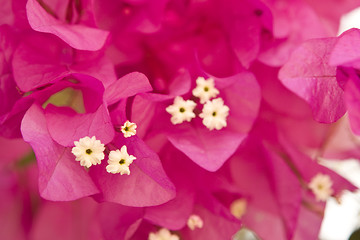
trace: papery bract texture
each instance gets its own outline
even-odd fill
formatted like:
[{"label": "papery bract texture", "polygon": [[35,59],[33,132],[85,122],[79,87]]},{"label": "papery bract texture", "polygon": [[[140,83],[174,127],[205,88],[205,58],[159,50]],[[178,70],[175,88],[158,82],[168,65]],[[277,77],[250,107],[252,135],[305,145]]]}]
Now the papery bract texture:
[{"label": "papery bract texture", "polygon": [[356,47],[360,40],[360,29],[350,29],[338,37],[336,42],[332,50],[329,61],[329,65],[334,66],[338,66],[351,67],[359,69],[360,67],[359,59],[360,57],[360,52]]},{"label": "papery bract texture", "polygon": [[309,103],[312,109],[314,117],[317,121],[328,123],[336,121],[343,116],[346,110],[343,100],[343,89],[340,87],[336,78],[336,67],[329,66],[329,57],[336,41],[333,37],[328,39],[323,39],[309,40],[296,49],[289,60],[281,69],[279,73],[279,77],[283,84],[292,91]]},{"label": "papery bract texture", "polygon": [[72,47],[76,49],[83,50],[95,51],[101,49],[105,43],[108,36],[108,32],[103,30],[91,27],[81,24],[68,24],[61,21],[57,19],[53,16],[48,13],[36,0],[28,0],[26,6],[27,14],[29,21],[31,27],[35,30],[41,32],[49,33],[53,34],[57,36]]},{"label": "papery bract texture", "polygon": [[336,37],[341,15],[360,4],[358,0],[191,0],[18,0],[8,1],[0,0],[0,146],[3,153],[0,164],[0,187],[2,199],[0,206],[0,239],[65,239],[182,240],[212,240],[235,239],[238,231],[252,231],[260,240],[292,240],[317,239],[327,200],[333,198],[340,201],[344,190],[354,191],[357,187],[324,165],[330,159],[360,158],[360,62],[360,29],[351,29]]},{"label": "papery bract texture", "polygon": [[259,60],[271,66],[282,66],[289,58],[292,52],[303,42],[312,38],[329,37],[334,36],[333,30],[330,31],[323,21],[309,5],[306,1],[301,0],[291,1],[281,1],[265,0],[265,3],[268,5],[272,12],[274,20],[273,31],[274,39],[270,41],[269,46],[266,46],[259,56]]},{"label": "papery bract texture", "polygon": [[41,196],[50,200],[74,200],[82,197],[91,195],[100,192],[86,172],[75,160],[68,147],[68,150],[52,140],[48,131],[45,114],[41,108],[35,104],[26,113],[22,122],[22,132],[25,141],[29,142],[33,148],[37,158],[38,158],[39,170],[39,187]]},{"label": "papery bract texture", "polygon": [[[99,51],[95,52],[83,51],[77,50],[72,48],[55,37],[51,35],[39,34],[32,34],[25,37],[25,38],[16,50],[12,63],[12,67],[17,70],[14,73],[14,77],[18,86],[22,91],[26,92],[45,85],[51,83],[58,81],[62,78],[72,73],[81,73],[90,75],[102,81],[105,86],[109,85],[116,80],[116,78],[112,63],[105,57],[103,52]],[[49,46],[45,48],[44,46]]]},{"label": "papery bract texture", "polygon": [[110,174],[105,171],[105,165],[96,166],[91,169],[90,173],[97,184],[103,193],[98,198],[111,202],[119,203],[123,205],[141,207],[148,206],[159,205],[172,199],[175,195],[175,190],[173,185],[166,175],[163,169],[159,158],[156,153],[149,149],[143,141],[135,136],[125,140],[123,136],[117,136],[114,141],[115,144],[119,146],[126,145],[128,148],[128,152],[137,158],[131,166],[131,173],[129,176],[125,175],[116,175]]}]

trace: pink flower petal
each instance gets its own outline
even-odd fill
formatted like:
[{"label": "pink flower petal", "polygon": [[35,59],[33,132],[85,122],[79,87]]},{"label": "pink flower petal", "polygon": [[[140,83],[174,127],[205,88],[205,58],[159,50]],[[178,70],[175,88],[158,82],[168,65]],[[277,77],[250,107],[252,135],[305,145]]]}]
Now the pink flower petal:
[{"label": "pink flower petal", "polygon": [[198,215],[203,219],[204,223],[203,227],[199,229],[193,231],[186,227],[182,232],[184,239],[231,239],[234,234],[239,230],[241,225],[240,221],[231,215],[230,216],[229,210],[214,198],[213,196],[204,194],[202,197],[203,198],[198,205],[194,208],[194,214]]},{"label": "pink flower petal", "polygon": [[275,194],[275,182],[271,180],[272,173],[268,166],[269,162],[263,148],[262,144],[257,140],[253,138],[248,138],[243,144],[241,149],[229,160],[229,168],[237,188],[243,195],[247,203],[247,209],[241,221],[250,229],[254,231],[261,239],[270,240],[274,237],[277,239],[286,240],[284,224],[281,217],[281,213]]},{"label": "pink flower petal", "polygon": [[13,79],[11,75],[12,74],[7,74],[1,75],[0,73],[0,116],[1,116],[11,111],[12,108],[21,97],[21,95],[17,89],[16,88],[16,84]]},{"label": "pink flower petal", "polygon": [[[208,29],[198,41],[197,53],[202,67],[205,71],[210,73],[215,76],[221,77],[225,77],[233,75],[242,70],[241,64],[228,40],[228,38],[224,32],[218,29]],[[244,64],[249,65],[254,58],[258,50],[257,45],[253,46],[251,41],[251,48],[238,48],[239,56],[244,59]]]},{"label": "pink flower petal", "polygon": [[98,29],[85,26],[86,25],[74,24],[72,25],[63,23],[47,13],[36,0],[28,0],[26,7],[27,14],[29,22],[31,27],[36,31],[54,34],[60,38],[65,42],[75,49],[84,50],[95,51],[101,49],[104,45],[109,33],[106,31]]},{"label": "pink flower petal", "polygon": [[191,159],[200,166],[209,171],[217,171],[235,151],[245,137],[244,134],[237,133],[227,129],[210,131],[199,123],[195,126],[185,123],[183,123],[167,134],[169,141],[177,148],[184,153]]},{"label": "pink flower petal", "polygon": [[279,78],[285,86],[307,102],[311,106],[314,118],[318,121],[326,123],[330,123],[335,121],[342,117],[346,110],[343,100],[343,92],[336,79],[336,67],[329,66],[328,63],[331,52],[336,40],[332,38],[328,39],[319,39],[307,41],[294,51],[290,59],[281,69],[279,73]]},{"label": "pink flower petal", "polygon": [[32,104],[34,100],[30,98],[22,98],[17,101],[12,108],[8,113],[0,117],[0,132],[1,136],[7,137],[10,138],[19,138],[21,137],[21,133],[20,128],[21,122],[24,115],[27,110]]},{"label": "pink flower petal", "polygon": [[97,21],[99,25],[114,32],[121,31],[121,33],[131,31],[139,31],[145,33],[151,33],[157,31],[160,27],[164,17],[164,10],[168,1],[169,0],[151,0],[153,1],[145,0],[137,1],[115,2],[108,0],[97,0],[93,2]]},{"label": "pink flower petal", "polygon": [[7,25],[13,25],[14,21],[14,15],[12,12],[12,1],[9,1],[3,0],[1,1],[0,2],[1,6],[2,6],[0,10],[0,25],[2,26],[6,24]]},{"label": "pink flower petal", "polygon": [[293,237],[298,221],[299,214],[302,198],[301,190],[301,186],[298,180],[296,175],[292,172],[291,168],[287,164],[287,159],[282,158],[270,149],[267,149],[269,172],[272,174],[271,178],[274,189],[274,194],[276,198],[276,201],[279,207],[279,211],[284,222],[287,239],[291,239]]},{"label": "pink flower petal", "polygon": [[172,200],[159,206],[150,207],[145,210],[144,220],[146,219],[154,224],[173,230],[178,230],[184,227],[190,215],[192,214],[194,202],[194,193],[183,187],[180,191],[177,186],[176,197]]},{"label": "pink flower petal", "polygon": [[360,51],[358,47],[360,40],[360,30],[355,28],[347,31],[337,38],[337,41],[333,49],[329,60],[329,64],[333,66],[338,66],[353,67],[359,69],[360,67]]},{"label": "pink flower petal", "polygon": [[315,1],[309,0],[305,0],[315,11],[318,16],[321,17],[327,26],[327,28],[331,30],[332,34],[336,34],[339,28],[341,18],[343,15],[360,6],[360,3],[356,0],[321,0]]},{"label": "pink flower petal", "polygon": [[106,57],[102,51],[93,52],[85,51],[76,51],[74,54],[74,59],[73,64],[69,67],[71,73],[81,73],[89,75],[101,81],[105,88],[106,88],[111,84],[116,81],[117,78],[115,72],[114,68],[114,64]]},{"label": "pink flower petal", "polygon": [[[46,35],[37,33],[26,37],[15,51],[12,63],[13,69],[17,69],[13,74],[18,86],[22,91],[26,92],[44,85],[57,81],[63,77],[67,76],[72,73],[81,73],[93,76],[93,77],[98,79],[106,86],[107,86],[116,80],[113,64],[104,55],[101,51],[94,52],[74,50],[69,46],[53,35]],[[50,46],[46,48],[42,46]]]},{"label": "pink flower petal", "polygon": [[152,88],[147,77],[143,74],[138,72],[134,72],[126,75],[121,78],[115,82],[107,88],[104,94],[104,98],[108,105],[110,105],[120,100],[121,99],[133,96],[139,93],[143,93],[145,92],[152,91]]},{"label": "pink flower petal", "polygon": [[105,164],[98,166],[92,166],[90,173],[94,180],[102,191],[101,199],[106,201],[118,203],[123,205],[139,207],[159,205],[164,203],[174,198],[175,196],[175,191],[174,186],[165,173],[163,169],[159,158],[156,153],[149,149],[143,141],[135,136],[125,140],[120,134],[114,141],[117,147],[121,148],[122,145],[127,145],[128,153],[135,156],[136,160],[130,166],[130,175],[111,174],[106,171]]},{"label": "pink flower petal", "polygon": [[24,140],[30,143],[35,153],[38,162],[39,172],[39,186],[40,194],[43,198],[54,201],[68,201],[95,194],[99,192],[98,188],[94,184],[83,167],[80,166],[75,160],[70,148],[65,148],[53,141],[47,129],[46,119],[42,109],[37,105],[34,104],[26,113],[22,122],[21,129]]},{"label": "pink flower petal", "polygon": [[334,182],[332,187],[335,195],[340,194],[343,190],[347,189],[348,190],[353,191],[357,188],[347,180],[328,168],[321,165],[302,152],[298,150],[295,146],[293,146],[285,139],[281,137],[280,140],[282,144],[286,150],[288,155],[287,157],[291,160],[298,170],[299,173],[305,182],[305,184],[309,184],[313,177],[319,173],[322,173],[330,176],[331,180]]},{"label": "pink flower petal", "polygon": [[[250,73],[246,72],[241,73],[224,79],[215,78],[215,85],[221,92],[220,97],[224,98],[224,104],[230,108],[229,115],[227,119],[228,126],[220,130],[215,130],[211,131],[204,126],[199,118],[194,119],[191,124],[185,123],[168,127],[166,123],[161,126],[166,130],[169,141],[177,148],[184,153],[196,163],[200,166],[209,171],[217,171],[224,163],[236,150],[251,128],[257,116],[260,105],[260,88],[254,76]],[[167,118],[160,120],[171,122],[167,113]]]},{"label": "pink flower petal", "polygon": [[[87,136],[91,137],[94,136],[104,144],[110,143],[114,137],[115,132],[106,106],[102,105],[93,113],[79,114],[67,107],[56,107],[50,104],[45,110],[45,114],[47,122],[48,129],[51,136],[57,143],[63,146],[69,147],[74,146],[74,141],[77,141],[81,138]],[[71,123],[71,127],[69,127],[66,123]]]},{"label": "pink flower petal", "polygon": [[345,87],[345,99],[348,110],[348,114],[351,127],[352,131],[359,136],[360,132],[360,89],[359,78],[356,74],[355,76],[351,76]]},{"label": "pink flower petal", "polygon": [[271,66],[281,66],[287,62],[292,52],[297,47],[303,42],[312,38],[329,37],[335,34],[326,27],[323,21],[309,5],[306,1],[285,1],[280,4],[276,1],[268,0],[270,1],[265,1],[270,8],[274,19],[274,23],[273,32],[275,39],[271,44],[259,57],[259,60]]},{"label": "pink flower petal", "polygon": [[[71,52],[71,48],[62,43],[53,36],[45,37],[42,35],[34,35],[24,39],[14,54],[12,65],[13,69],[17,69],[14,72],[14,78],[18,86],[24,93],[47,84],[67,75],[69,73],[66,61],[66,53]],[[46,48],[42,46],[50,46]]]},{"label": "pink flower petal", "polygon": [[234,131],[242,133],[247,133],[252,127],[254,122],[257,118],[260,106],[261,96],[261,90],[259,85],[256,79],[252,73],[245,71],[230,77],[221,79],[219,78],[215,78],[215,84],[220,91],[220,95],[224,100],[224,104],[230,107],[229,116],[227,119],[228,124],[228,128]]},{"label": "pink flower petal", "polygon": [[298,221],[295,232],[294,233],[294,240],[312,239],[314,237],[319,235],[320,230],[322,221],[322,217],[317,213],[312,211],[304,206],[302,206],[301,205],[299,214]]},{"label": "pink flower petal", "polygon": [[71,240],[77,240],[80,238],[84,238],[90,240],[102,239],[103,237],[100,227],[97,220],[98,216],[97,211],[98,204],[89,198],[85,198],[71,202],[42,202],[38,209],[36,216],[34,218],[30,233],[29,232],[30,240],[45,240],[49,239],[56,240],[66,239]]},{"label": "pink flower petal", "polygon": [[31,152],[31,148],[28,143],[24,142],[24,140],[20,138],[18,139],[9,139],[1,137],[0,138],[0,150],[3,152],[2,157],[2,161],[0,165],[9,163],[17,161],[21,159],[25,156]]},{"label": "pink flower petal", "polygon": [[12,71],[11,66],[12,56],[16,48],[18,42],[18,38],[15,31],[9,26],[7,25],[1,25],[0,23],[0,76],[4,74],[11,73]]},{"label": "pink flower petal", "polygon": [[[259,1],[228,1],[228,4],[220,4],[220,9],[222,15],[224,27],[226,30],[230,38],[232,48],[238,58],[244,67],[248,68],[252,62],[256,59],[260,49],[260,43],[262,31],[266,30],[271,31],[272,16],[267,6]],[[236,21],[233,19],[239,19]]]},{"label": "pink flower petal", "polygon": [[[23,240],[27,239],[26,229],[31,226],[31,221],[30,214],[31,210],[30,203],[30,198],[27,196],[36,192],[30,192],[26,187],[27,184],[21,183],[19,177],[16,177],[17,174],[8,170],[8,165],[5,169],[1,165],[0,174],[1,172],[0,179],[1,183],[0,187],[1,197],[2,199],[0,203],[0,212],[2,216],[0,219],[0,239],[12,239]],[[26,181],[30,180],[25,175],[24,173],[22,181]]]},{"label": "pink flower petal", "polygon": [[141,222],[144,214],[144,208],[139,208],[123,206],[119,204],[111,203],[101,203],[99,211],[99,215],[100,223],[105,239],[121,239],[128,240],[134,233],[137,229]]}]

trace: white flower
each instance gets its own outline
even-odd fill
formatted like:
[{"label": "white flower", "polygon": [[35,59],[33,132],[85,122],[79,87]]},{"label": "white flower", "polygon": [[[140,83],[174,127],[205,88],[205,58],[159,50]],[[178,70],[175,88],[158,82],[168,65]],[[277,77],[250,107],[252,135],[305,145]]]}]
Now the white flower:
[{"label": "white flower", "polygon": [[195,101],[190,100],[186,100],[186,102],[182,97],[178,96],[174,99],[174,103],[166,108],[166,111],[172,115],[171,120],[172,124],[179,124],[183,122],[183,121],[187,121],[190,122],[192,118],[196,117],[195,116],[195,114],[193,111],[196,105]]},{"label": "white flower", "polygon": [[229,107],[225,105],[224,106],[224,102],[222,98],[218,98],[212,100],[205,103],[201,114],[199,116],[204,119],[202,120],[203,124],[210,130],[216,129],[219,130],[227,126],[227,124],[226,119],[229,113]]},{"label": "white flower", "polygon": [[176,234],[171,234],[171,233],[168,229],[162,228],[156,233],[150,233],[148,239],[149,240],[180,240],[179,236],[175,235]]},{"label": "white flower", "polygon": [[198,77],[196,81],[197,86],[192,90],[193,95],[200,98],[200,103],[203,104],[207,101],[214,97],[216,97],[219,93],[218,89],[215,88],[214,83],[214,79],[210,78],[206,80],[202,77]]},{"label": "white flower", "polygon": [[240,198],[233,201],[230,206],[230,211],[232,214],[234,216],[239,219],[241,219],[244,214],[245,214],[247,206],[247,201],[244,199]]},{"label": "white flower", "polygon": [[102,159],[103,160],[105,156],[103,152],[104,152],[105,149],[104,144],[102,144],[100,140],[96,140],[96,137],[94,136],[91,138],[87,136],[83,138],[82,138],[78,141],[74,141],[74,143],[75,147],[72,148],[72,152],[76,157],[75,161],[80,161],[80,165],[88,168],[93,165],[100,164]]},{"label": "white flower", "polygon": [[136,124],[131,122],[127,120],[121,128],[121,132],[123,133],[125,138],[126,138],[136,135],[136,130],[137,126]]},{"label": "white flower", "polygon": [[203,221],[200,216],[196,215],[194,215],[194,214],[190,216],[187,222],[187,226],[192,230],[195,230],[195,228],[202,228],[203,226]]},{"label": "white flower", "polygon": [[129,165],[137,158],[132,155],[127,154],[127,148],[124,144],[120,150],[112,151],[109,154],[108,164],[106,167],[107,172],[110,173],[117,174],[115,173],[120,173],[121,175],[125,174],[130,175],[130,172]]},{"label": "white flower", "polygon": [[333,183],[328,175],[318,173],[315,177],[314,176],[308,186],[311,189],[315,196],[317,201],[326,201],[333,193],[332,185]]}]

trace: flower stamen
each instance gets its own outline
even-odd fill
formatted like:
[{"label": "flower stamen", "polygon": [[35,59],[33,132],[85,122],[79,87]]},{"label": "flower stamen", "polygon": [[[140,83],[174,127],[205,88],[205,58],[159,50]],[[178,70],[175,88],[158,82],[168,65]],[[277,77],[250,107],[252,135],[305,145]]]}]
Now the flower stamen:
[{"label": "flower stamen", "polygon": [[235,216],[237,219],[241,219],[242,217],[246,212],[247,205],[247,201],[245,199],[241,198],[233,201],[230,206],[230,211],[234,217]]},{"label": "flower stamen", "polygon": [[196,84],[197,84],[196,88],[194,88],[192,92],[194,96],[199,98],[200,99],[200,103],[203,104],[212,98],[217,96],[219,94],[219,90],[215,88],[215,86],[214,79],[210,78],[209,77],[206,81],[204,77],[198,77],[196,80]]},{"label": "flower stamen", "polygon": [[187,222],[187,226],[192,230],[195,230],[197,228],[201,229],[203,226],[203,221],[200,216],[193,214],[189,217],[189,218]]},{"label": "flower stamen", "polygon": [[187,100],[185,101],[182,97],[178,96],[174,99],[174,103],[166,108],[166,111],[172,115],[171,119],[170,119],[173,124],[179,124],[185,121],[186,121],[190,122],[192,118],[196,117],[195,116],[195,114],[193,111],[196,106],[195,102],[191,100]]},{"label": "flower stamen", "polygon": [[129,167],[132,162],[137,158],[132,155],[128,154],[126,145],[123,145],[122,148],[115,151],[111,151],[109,154],[108,164],[106,167],[107,172],[110,173],[117,174],[115,173],[120,173],[121,175],[125,174],[130,175],[130,171]]},{"label": "flower stamen", "polygon": [[199,116],[204,119],[203,120],[203,124],[210,130],[214,130],[213,129],[219,130],[227,126],[227,124],[226,119],[229,113],[229,107],[225,105],[224,106],[224,102],[222,98],[218,98],[212,100],[205,103],[201,114]]},{"label": "flower stamen", "polygon": [[105,156],[103,152],[104,152],[105,149],[104,144],[101,143],[100,140],[96,140],[96,137],[94,136],[91,138],[87,136],[83,138],[82,138],[78,141],[74,141],[74,144],[76,146],[72,148],[72,152],[75,156],[76,158],[75,160],[80,162],[80,165],[88,168],[93,165],[100,164],[102,159],[103,160]]},{"label": "flower stamen", "polygon": [[126,138],[136,135],[136,130],[137,126],[136,124],[131,122],[127,120],[121,128],[121,132],[123,133],[125,138]]},{"label": "flower stamen", "polygon": [[159,232],[153,233],[153,232],[149,234],[148,239],[149,240],[180,240],[179,236],[176,235],[171,233],[168,229],[164,228],[163,228],[158,231]]},{"label": "flower stamen", "polygon": [[312,191],[317,201],[326,201],[334,192],[332,188],[333,183],[331,180],[329,175],[319,173],[314,177],[312,178],[308,186]]}]

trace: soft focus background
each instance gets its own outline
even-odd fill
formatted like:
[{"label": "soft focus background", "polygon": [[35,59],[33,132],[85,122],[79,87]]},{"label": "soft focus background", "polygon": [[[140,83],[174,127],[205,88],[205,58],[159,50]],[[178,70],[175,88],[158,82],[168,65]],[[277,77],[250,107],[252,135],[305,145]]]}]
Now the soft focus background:
[{"label": "soft focus background", "polygon": [[[87,239],[91,234],[95,236],[100,230],[95,227],[95,222],[99,217],[96,213],[95,202],[89,198],[82,199],[69,204],[66,202],[56,202],[57,208],[53,202],[41,199],[38,193],[37,178],[38,176],[35,157],[29,145],[21,141],[12,140],[12,142],[6,141],[0,138],[0,148],[4,153],[3,158],[7,161],[2,161],[6,167],[17,171],[5,171],[9,169],[4,169],[4,175],[0,174],[0,190],[5,190],[7,193],[0,194],[2,198],[0,204],[0,232],[4,232],[10,236],[19,237],[15,239],[29,239],[33,240],[44,239],[51,239],[52,235],[64,236],[64,239],[69,239],[65,236],[76,236],[76,239]],[[360,238],[349,238],[360,226],[360,190],[354,193],[346,192],[338,199],[330,198],[327,202],[324,218],[318,240],[352,240]],[[333,170],[351,182],[360,189],[360,159],[354,159],[341,160],[332,159],[321,159],[321,164]],[[353,27],[360,27],[360,8],[343,16],[341,22],[339,29],[339,35],[343,32]],[[234,240],[259,240],[256,234],[247,229],[246,226],[234,236]],[[24,233],[18,232],[19,222],[26,228],[26,232],[30,232],[30,237],[20,235]],[[30,221],[32,213],[38,211],[37,219],[34,222]],[[240,228],[235,227],[230,236]],[[297,131],[292,134],[296,137]],[[279,182],[284,182],[282,177]],[[104,228],[107,229],[107,221]],[[25,172],[25,168],[30,170]],[[48,219],[53,219],[49,223]],[[53,227],[61,225],[59,228]],[[262,225],[257,229],[262,229]],[[71,219],[65,218],[71,216]],[[6,165],[10,162],[14,163]]]},{"label": "soft focus background", "polygon": [[[360,228],[360,191],[354,192],[356,193],[347,192],[343,194],[340,204],[333,198],[329,199],[326,206],[325,215],[322,225],[319,237],[319,240],[348,240],[352,233],[356,230]],[[337,161],[333,160],[324,162],[324,164],[346,178],[355,185],[360,188],[360,165],[358,161],[353,159]],[[258,238],[249,230],[242,229],[236,236],[234,240],[258,240]],[[357,240],[359,236],[358,234],[355,238],[351,238],[351,240]]]},{"label": "soft focus background", "polygon": [[[341,204],[337,203],[334,199],[329,199],[326,207],[325,216],[320,233],[319,240],[334,240],[349,239],[350,235],[358,228],[360,227],[360,190],[356,193],[349,193],[344,194]],[[335,161],[327,162],[326,165],[341,175],[349,180],[360,189],[360,165],[358,161],[350,159],[346,161]],[[357,8],[342,17],[340,24],[338,35],[351,28],[360,28],[360,8]]]},{"label": "soft focus background", "polygon": [[[323,221],[319,236],[319,240],[348,240],[353,233],[358,229],[360,229],[360,190],[354,193],[348,192],[344,193],[340,203],[332,198],[327,201],[324,220]],[[324,165],[335,171],[347,179],[359,188],[360,188],[360,165],[358,160],[352,159],[346,160],[337,161],[335,160],[327,161],[323,161]],[[360,8],[358,8],[344,15],[341,19],[338,35],[339,35],[349,29],[354,28],[360,28]],[[257,240],[258,238],[250,231],[243,229],[235,236],[235,240]],[[351,237],[351,240],[360,239],[358,234]]]},{"label": "soft focus background", "polygon": [[[356,229],[360,227],[360,191],[354,193],[347,192],[343,195],[341,204],[337,203],[333,198],[328,200],[325,212],[325,217],[322,226],[319,238],[321,240],[333,240],[348,239],[352,232]],[[360,167],[359,162],[355,160],[350,159],[345,161],[337,161],[327,162],[327,166],[336,171],[341,175],[348,179],[355,185],[360,188]]]}]

